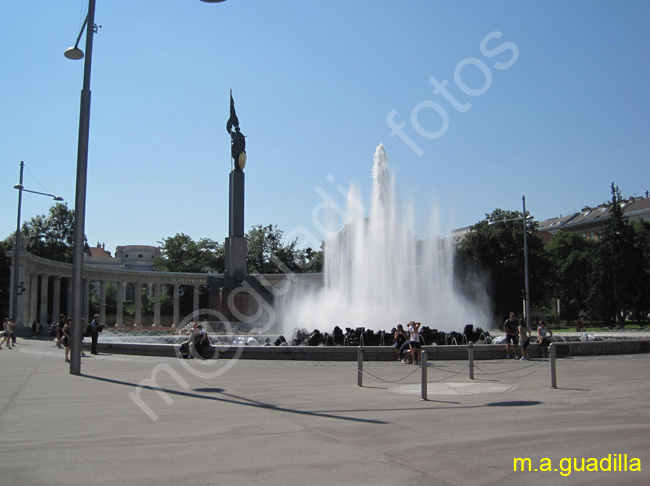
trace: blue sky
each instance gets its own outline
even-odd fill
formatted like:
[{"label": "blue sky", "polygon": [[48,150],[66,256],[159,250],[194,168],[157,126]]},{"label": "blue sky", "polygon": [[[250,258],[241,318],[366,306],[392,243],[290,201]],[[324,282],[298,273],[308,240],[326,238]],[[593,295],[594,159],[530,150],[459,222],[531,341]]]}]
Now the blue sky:
[{"label": "blue sky", "polygon": [[[436,206],[443,232],[475,223],[496,208],[520,210],[522,194],[535,219],[550,218],[609,200],[609,186],[614,180],[625,197],[650,191],[649,42],[650,3],[643,1],[561,1],[229,0],[218,5],[192,0],[97,0],[96,23],[102,26],[94,39],[86,233],[90,243],[104,242],[108,251],[125,244],[152,244],[180,232],[222,241],[227,234],[228,174],[230,170],[229,137],[224,128],[228,115],[228,91],[232,88],[243,133],[247,136],[246,226],[272,223],[309,245],[321,240],[323,194],[344,207],[343,190],[356,183],[369,206],[372,158],[377,144],[384,143],[401,198],[415,206],[418,236],[429,237],[428,222]],[[1,238],[15,231],[19,162],[26,161],[25,188],[61,195],[74,207],[79,107],[84,62],[64,59],[64,50],[74,44],[85,15],[87,0],[4,2],[0,22],[0,44],[4,47],[0,80]],[[52,200],[27,193],[23,199],[23,220],[46,213]],[[419,155],[387,125],[387,115],[394,111],[393,119],[419,148]],[[461,111],[433,88],[431,78],[443,83]]]}]

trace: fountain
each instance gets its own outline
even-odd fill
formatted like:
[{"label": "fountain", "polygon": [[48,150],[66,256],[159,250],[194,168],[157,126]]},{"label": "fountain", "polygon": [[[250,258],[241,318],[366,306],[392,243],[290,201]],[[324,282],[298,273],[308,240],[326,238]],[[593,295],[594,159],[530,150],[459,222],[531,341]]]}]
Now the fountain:
[{"label": "fountain", "polygon": [[425,240],[417,240],[414,229],[414,211],[411,204],[403,213],[394,185],[384,147],[380,144],[376,149],[372,171],[372,195],[368,218],[359,210],[360,202],[359,190],[353,186],[348,193],[347,210],[348,222],[341,231],[329,233],[337,235],[325,241],[324,286],[316,291],[297,289],[275,304],[287,334],[296,325],[330,332],[335,326],[356,328],[391,329],[399,323],[406,323],[412,320],[422,322],[423,326],[444,330],[458,329],[463,322],[481,322],[483,313],[453,291],[453,246],[450,240],[437,237],[439,221],[435,210],[431,217],[431,237]]}]

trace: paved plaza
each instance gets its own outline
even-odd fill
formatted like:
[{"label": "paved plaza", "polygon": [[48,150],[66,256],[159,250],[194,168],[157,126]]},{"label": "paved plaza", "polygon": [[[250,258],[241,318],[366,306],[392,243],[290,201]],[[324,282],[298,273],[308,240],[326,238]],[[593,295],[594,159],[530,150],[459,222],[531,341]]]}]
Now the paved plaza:
[{"label": "paved plaza", "polygon": [[[338,485],[351,484],[388,485],[416,484],[437,485],[604,484],[637,485],[650,483],[649,354],[563,359],[557,365],[557,390],[550,387],[550,366],[547,360],[516,361],[508,360],[478,361],[474,380],[469,380],[467,363],[454,360],[429,364],[427,401],[420,400],[420,367],[394,362],[365,362],[362,388],[358,387],[356,362],[242,361],[201,361],[102,354],[82,359],[82,376],[70,375],[61,350],[45,339],[20,338],[15,350],[0,349],[0,484],[47,485],[161,485],[184,484]],[[530,459],[530,471],[514,471],[514,458]],[[589,465],[610,471],[577,471],[582,463]],[[629,471],[640,463],[641,472]]]}]

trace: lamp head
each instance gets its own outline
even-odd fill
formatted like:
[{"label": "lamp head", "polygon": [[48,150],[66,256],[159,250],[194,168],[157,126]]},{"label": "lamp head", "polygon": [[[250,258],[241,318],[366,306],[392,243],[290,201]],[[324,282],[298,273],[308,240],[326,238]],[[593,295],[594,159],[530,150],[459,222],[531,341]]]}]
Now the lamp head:
[{"label": "lamp head", "polygon": [[62,197],[58,196],[57,196],[53,198],[55,202],[56,201],[64,201],[64,199]]},{"label": "lamp head", "polygon": [[21,190],[25,187],[21,184],[15,184],[14,187],[16,189]]},{"label": "lamp head", "polygon": [[202,2],[207,3],[220,3],[226,0],[201,0]]},{"label": "lamp head", "polygon": [[64,53],[65,57],[71,60],[79,60],[84,58],[84,54],[82,50],[75,46],[75,47],[68,48]]}]

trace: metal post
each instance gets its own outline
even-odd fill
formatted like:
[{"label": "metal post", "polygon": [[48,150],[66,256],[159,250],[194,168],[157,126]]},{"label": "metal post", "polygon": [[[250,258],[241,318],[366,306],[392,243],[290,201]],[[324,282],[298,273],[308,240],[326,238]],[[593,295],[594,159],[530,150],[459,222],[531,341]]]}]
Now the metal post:
[{"label": "metal post", "polygon": [[363,346],[359,346],[358,349],[358,386],[361,387],[363,386],[362,382],[363,378]]},{"label": "metal post", "polygon": [[24,161],[20,161],[20,174],[18,190],[19,192],[18,202],[17,223],[15,238],[14,272],[14,276],[12,292],[12,318],[15,323],[18,324],[18,299],[19,265],[19,261],[21,238],[21,232],[20,228],[21,218],[22,193],[23,187],[23,179]]},{"label": "metal post", "polygon": [[428,383],[427,374],[427,354],[426,350],[422,350],[421,357],[421,366],[422,370],[421,381],[421,400],[427,401],[427,381]]},{"label": "metal post", "polygon": [[526,295],[525,306],[525,321],[528,329],[531,329],[530,324],[530,304],[529,281],[529,265],[528,256],[527,233],[527,222],[525,200],[525,196],[522,196],[523,206],[523,219],[524,241],[524,248],[525,270],[525,291]]},{"label": "metal post", "polygon": [[551,358],[551,387],[557,389],[556,370],[556,351],[557,349],[554,343],[551,343],[549,347],[550,354]]},{"label": "metal post", "polygon": [[468,346],[469,362],[469,378],[473,380],[474,378],[474,348],[473,350],[474,344],[470,341]]},{"label": "metal post", "polygon": [[73,297],[72,302],[72,320],[71,339],[70,374],[81,375],[81,321],[83,305],[83,267],[87,176],[91,92],[90,85],[93,37],[95,25],[95,0],[89,0],[88,14],[86,28],[86,43],[83,86],[81,94],[77,167],[74,225],[74,238],[72,280]]}]

